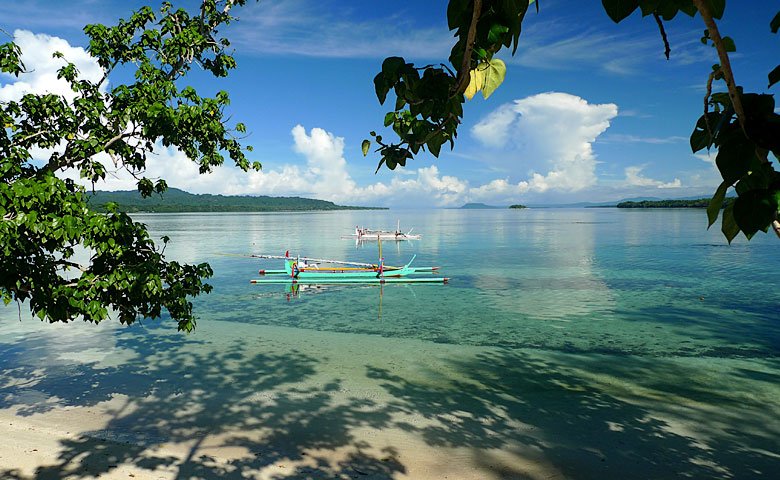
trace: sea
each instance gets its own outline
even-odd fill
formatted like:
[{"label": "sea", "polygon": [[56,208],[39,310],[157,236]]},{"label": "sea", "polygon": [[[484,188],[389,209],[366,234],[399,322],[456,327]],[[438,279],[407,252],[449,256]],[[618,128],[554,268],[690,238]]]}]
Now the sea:
[{"label": "sea", "polygon": [[[93,406],[118,397],[132,399],[133,408],[115,412],[102,428],[81,432],[86,437],[128,442],[135,452],[113,463],[151,461],[156,444],[215,435],[232,446],[245,445],[253,459],[232,464],[232,474],[282,461],[292,463],[326,450],[352,452],[357,460],[337,466],[314,462],[290,475],[297,478],[393,478],[413,473],[404,445],[449,455],[477,478],[535,478],[534,472],[553,472],[561,478],[778,478],[780,458],[780,241],[771,233],[727,243],[716,224],[708,231],[706,213],[700,209],[531,208],[470,210],[450,209],[276,213],[136,214],[132,218],[146,224],[154,238],[171,237],[164,254],[171,260],[212,265],[212,293],[192,299],[198,325],[192,334],[179,333],[169,317],[122,326],[110,319],[97,326],[81,323],[49,325],[31,317],[25,306],[12,303],[0,311],[0,409],[13,409],[18,417]],[[447,284],[336,285],[251,285],[259,269],[282,268],[281,261],[252,258],[251,254],[296,255],[376,263],[381,253],[378,243],[344,239],[358,226],[394,230],[398,222],[402,230],[423,235],[419,241],[382,242],[381,254],[389,265],[438,266]],[[190,458],[191,475],[216,478],[227,472]],[[262,437],[251,441],[239,432],[262,431]],[[70,444],[72,456],[92,454]]]}]

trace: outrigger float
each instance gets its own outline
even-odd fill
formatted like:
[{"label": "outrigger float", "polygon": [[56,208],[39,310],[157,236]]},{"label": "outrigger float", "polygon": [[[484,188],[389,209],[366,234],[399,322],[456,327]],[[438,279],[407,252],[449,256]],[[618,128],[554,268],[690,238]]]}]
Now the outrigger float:
[{"label": "outrigger float", "polygon": [[288,252],[286,256],[266,255],[252,255],[250,257],[268,259],[284,259],[284,269],[280,270],[261,269],[258,273],[269,278],[249,280],[254,284],[280,284],[297,283],[320,284],[375,284],[398,283],[447,283],[449,279],[445,277],[413,277],[409,275],[437,272],[438,267],[411,267],[416,255],[404,266],[386,266],[381,256],[378,264],[322,259],[307,257],[291,257]]}]

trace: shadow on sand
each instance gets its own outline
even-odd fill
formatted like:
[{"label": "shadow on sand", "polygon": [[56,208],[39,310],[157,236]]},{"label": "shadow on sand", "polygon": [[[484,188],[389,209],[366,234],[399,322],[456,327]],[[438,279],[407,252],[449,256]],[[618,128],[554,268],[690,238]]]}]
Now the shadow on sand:
[{"label": "shadow on sand", "polygon": [[[465,453],[473,478],[536,478],[553,473],[559,478],[762,478],[776,474],[779,462],[778,402],[752,394],[739,381],[726,393],[694,367],[669,360],[640,357],[591,356],[489,348],[470,357],[447,360],[447,371],[431,372],[436,381],[407,380],[383,365],[365,365],[365,375],[384,401],[340,393],[344,379],[326,371],[327,381],[314,381],[321,360],[305,352],[264,353],[251,339],[240,339],[223,348],[155,328],[147,333],[120,331],[116,336],[117,348],[132,353],[116,366],[59,363],[47,356],[48,343],[33,336],[0,345],[0,408],[17,408],[18,416],[33,416],[56,408],[93,406],[113,399],[117,405],[105,427],[61,440],[61,452],[55,464],[40,465],[32,477],[0,466],[0,479],[81,479],[110,474],[123,465],[155,473],[163,471],[173,478],[244,479],[263,471],[267,478],[338,478],[389,479],[409,473],[410,466],[393,446],[380,447],[359,432],[395,429],[422,439],[430,447]],[[746,367],[737,371],[735,379],[777,381],[777,376]],[[187,446],[184,457],[161,453],[160,445],[172,443]],[[233,453],[226,462],[209,452],[229,448]],[[281,463],[289,466],[283,471],[267,473]],[[322,453],[339,451],[338,457]],[[40,400],[57,397],[53,403]],[[30,363],[29,358],[47,359]]]}]

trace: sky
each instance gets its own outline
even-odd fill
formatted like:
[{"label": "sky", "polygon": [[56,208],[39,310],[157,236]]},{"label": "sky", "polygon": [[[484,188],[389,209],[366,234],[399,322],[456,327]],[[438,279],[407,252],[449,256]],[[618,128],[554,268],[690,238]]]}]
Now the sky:
[{"label": "sky", "polygon": [[[616,26],[596,1],[541,0],[538,15],[532,6],[524,22],[517,53],[501,52],[498,56],[507,63],[506,80],[487,101],[479,94],[467,102],[454,151],[444,146],[438,159],[425,152],[395,171],[383,168],[374,174],[379,154],[362,155],[361,143],[373,129],[388,139],[394,136],[381,125],[389,106],[379,105],[372,82],[385,56],[401,56],[420,65],[445,63],[454,40],[446,25],[446,1],[398,2],[307,0],[264,0],[233,11],[240,20],[221,31],[229,40],[239,67],[223,80],[198,72],[183,81],[205,96],[225,89],[233,100],[228,110],[232,122],[245,122],[248,132],[242,142],[255,148],[248,157],[263,164],[263,171],[246,173],[228,164],[205,176],[178,150],[157,146],[144,175],[194,193],[300,196],[329,200],[341,204],[406,208],[459,206],[470,201],[494,205],[599,202],[638,197],[674,198],[711,195],[721,180],[714,163],[715,152],[692,154],[687,139],[702,111],[707,76],[717,59],[715,50],[699,41],[704,27],[701,19],[680,15],[665,25],[671,46],[671,61],[663,57],[663,44],[654,20],[636,13]],[[72,0],[68,1],[28,0],[21,2],[0,2],[0,35],[20,45],[29,72],[19,77],[0,76],[0,102],[17,99],[26,92],[52,92],[71,95],[55,78],[61,62],[50,55],[57,50],[77,65],[84,78],[101,78],[101,70],[85,50],[89,42],[81,30],[88,23],[112,24],[144,3],[133,1]],[[767,75],[780,58],[780,35],[772,35],[768,26],[779,6],[772,0],[729,1],[720,26],[721,34],[733,37],[738,51],[731,57],[736,79],[748,91],[767,92]],[[96,190],[134,190],[134,180],[114,171]],[[124,80],[116,76],[109,78],[108,89]],[[192,8],[198,3],[190,0],[172,3]],[[50,152],[38,151],[33,154],[42,160]]]}]

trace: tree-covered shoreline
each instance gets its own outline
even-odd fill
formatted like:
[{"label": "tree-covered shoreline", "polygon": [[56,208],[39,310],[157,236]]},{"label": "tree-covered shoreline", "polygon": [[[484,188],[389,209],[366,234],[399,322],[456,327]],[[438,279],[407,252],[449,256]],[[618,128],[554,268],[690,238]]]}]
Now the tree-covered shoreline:
[{"label": "tree-covered shoreline", "polygon": [[[708,208],[711,199],[705,198],[700,199],[680,200],[657,200],[629,201],[621,202],[616,205],[617,208]],[[735,200],[730,197],[725,200],[724,207],[727,206]]]},{"label": "tree-covered shoreline", "polygon": [[118,211],[128,213],[176,213],[199,212],[277,212],[351,210],[376,210],[387,209],[383,207],[341,206],[329,201],[299,197],[274,197],[266,196],[194,194],[176,188],[168,188],[164,194],[143,198],[137,190],[107,192],[102,190],[86,196],[90,209],[99,212],[106,212],[108,203],[116,203]]}]

